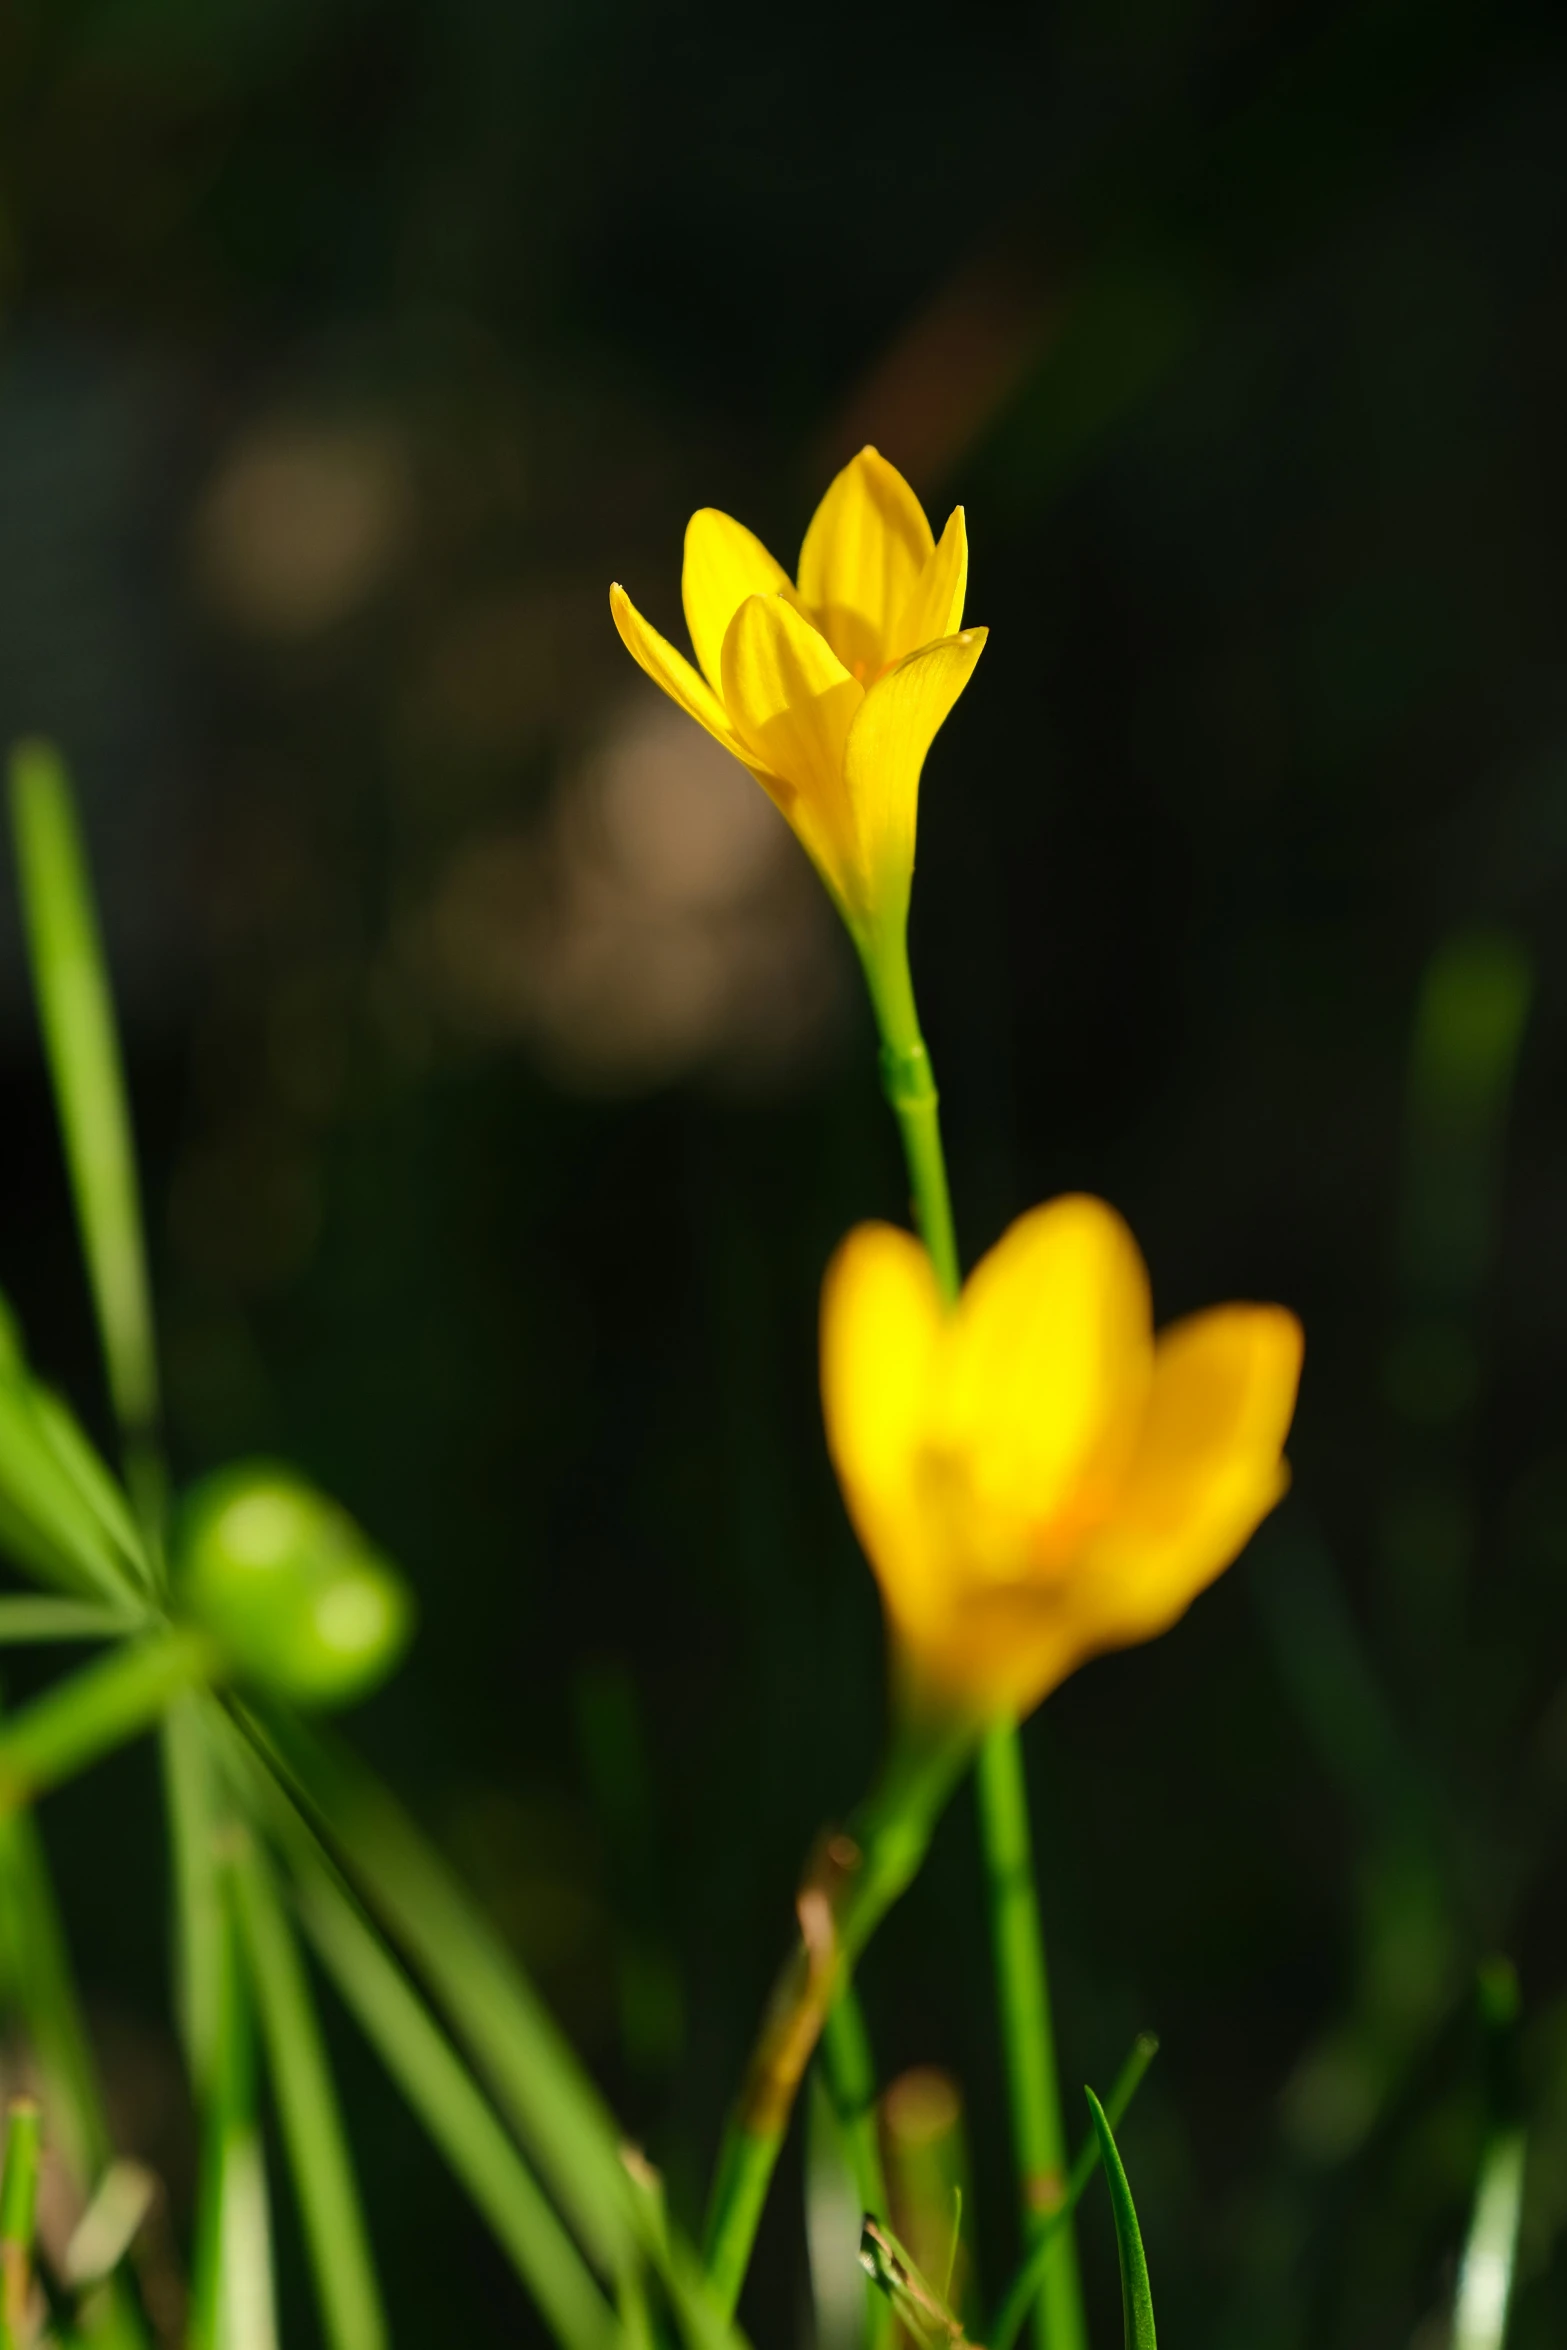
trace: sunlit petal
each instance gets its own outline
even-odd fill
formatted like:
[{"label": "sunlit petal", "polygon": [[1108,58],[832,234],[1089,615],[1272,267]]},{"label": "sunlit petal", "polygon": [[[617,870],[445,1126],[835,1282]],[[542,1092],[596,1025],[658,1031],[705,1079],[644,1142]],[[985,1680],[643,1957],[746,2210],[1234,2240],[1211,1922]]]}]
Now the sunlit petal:
[{"label": "sunlit petal", "polygon": [[782,596],[752,596],[739,607],[725,638],[722,665],[725,708],[750,762],[785,780],[791,797],[779,801],[840,903],[851,912],[861,907],[864,891],[863,865],[843,777],[844,744],[864,695],[818,631]]},{"label": "sunlit petal", "polygon": [[823,1285],[820,1374],[829,1447],[856,1525],[874,1526],[889,1509],[903,1510],[909,1499],[913,1461],[929,1396],[931,1363],[945,1320],[928,1254],[912,1235],[882,1223],[858,1227],[836,1252]]},{"label": "sunlit petal", "polygon": [[888,641],[923,572],[934,547],[930,527],[917,498],[902,477],[875,449],[866,447],[834,479],[809,525],[800,557],[798,592],[848,670],[867,683],[888,660]]},{"label": "sunlit petal", "polygon": [[883,658],[895,662],[912,651],[957,634],[961,630],[968,575],[968,553],[964,512],[961,506],[954,511],[889,633]]},{"label": "sunlit petal", "polygon": [[610,588],[611,610],[618,632],[636,661],[663,691],[737,757],[750,764],[752,758],[728,719],[721,700],[696,669],[645,620],[618,582]]},{"label": "sunlit petal", "polygon": [[1113,1514],[1093,1540],[1083,1566],[1084,1599],[1094,1648],[1142,1640],[1166,1628],[1233,1559],[1288,1485],[1282,1450],[1294,1410],[1303,1352],[1302,1330],[1295,1316],[1276,1306],[1231,1305],[1210,1310],[1171,1327],[1159,1336],[1144,1428]]},{"label": "sunlit petal", "polygon": [[722,694],[722,647],[727,630],[741,603],[752,594],[793,593],[788,576],[753,532],[718,509],[705,508],[692,515],[685,535],[682,593],[685,616],[699,666],[716,693]]},{"label": "sunlit petal", "polygon": [[971,1275],[958,1309],[952,1346],[944,1358],[938,1422],[941,1443],[967,1457],[974,1497],[985,1508],[1025,1519],[1059,1549],[1061,1532],[1103,1514],[1136,1444],[1154,1362],[1148,1277],[1135,1241],[1123,1220],[1101,1200],[1071,1194],[1018,1218]]},{"label": "sunlit petal", "polygon": [[849,800],[853,806],[865,863],[879,902],[906,903],[913,866],[920,777],[929,745],[965,687],[986,641],[986,630],[974,629],[926,646],[904,659],[871,687],[849,731],[844,770]]}]

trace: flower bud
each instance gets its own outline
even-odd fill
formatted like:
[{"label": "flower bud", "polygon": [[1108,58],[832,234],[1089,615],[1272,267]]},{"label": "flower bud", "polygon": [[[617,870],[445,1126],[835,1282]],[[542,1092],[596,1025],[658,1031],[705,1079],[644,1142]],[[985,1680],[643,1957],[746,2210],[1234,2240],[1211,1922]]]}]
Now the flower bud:
[{"label": "flower bud", "polygon": [[177,1537],[176,1572],[185,1606],[220,1641],[236,1673],[304,1706],[334,1707],[365,1695],[394,1669],[411,1634],[414,1604],[405,1581],[373,1548],[348,1514],[286,1467],[253,1462],[224,1469],[200,1483],[183,1503]]}]

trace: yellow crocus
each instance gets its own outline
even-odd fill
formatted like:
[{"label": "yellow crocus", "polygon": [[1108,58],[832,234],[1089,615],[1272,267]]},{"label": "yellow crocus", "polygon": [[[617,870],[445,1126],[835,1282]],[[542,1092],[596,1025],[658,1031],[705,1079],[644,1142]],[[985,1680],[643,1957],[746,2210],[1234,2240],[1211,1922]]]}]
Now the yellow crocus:
[{"label": "yellow crocus", "polygon": [[682,596],[696,667],[647,623],[618,583],[610,591],[614,620],[630,652],[654,681],[748,768],[792,824],[863,951],[871,952],[906,915],[913,867],[919,779],[930,744],[968,680],[988,632],[962,626],[968,552],[962,508],[954,510],[938,543],[910,485],[875,449],[866,447],[834,480],[809,524],[794,581],[756,536],[720,510],[704,509],[693,515],[685,536]]},{"label": "yellow crocus", "polygon": [[1068,1195],[1022,1216],[974,1270],[954,1310],[944,1307],[926,1252],[911,1235],[878,1223],[860,1227],[843,1243],[826,1276],[822,1318],[822,1383],[829,1445],[853,1522],[879,1582],[904,1678],[915,1702],[985,1718],[1024,1714],[1094,1653],[1147,1640],[1169,1627],[1236,1555],[1288,1485],[1282,1450],[1293,1412],[1304,1342],[1297,1318],[1276,1305],[1225,1304],[1153,1333],[1148,1277],[1134,1238],[1117,1213],[1095,1198]]}]

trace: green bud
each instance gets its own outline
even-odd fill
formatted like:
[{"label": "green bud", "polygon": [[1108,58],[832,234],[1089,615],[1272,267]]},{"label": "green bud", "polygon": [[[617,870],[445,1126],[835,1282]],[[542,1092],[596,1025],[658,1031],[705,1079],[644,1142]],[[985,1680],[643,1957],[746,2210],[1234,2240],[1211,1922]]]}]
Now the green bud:
[{"label": "green bud", "polygon": [[365,1695],[396,1666],[411,1634],[414,1604],[407,1585],[342,1509],[286,1467],[250,1462],[219,1471],[196,1487],[183,1503],[176,1539],[176,1570],[185,1606],[219,1640],[237,1672],[304,1706],[334,1707]]}]

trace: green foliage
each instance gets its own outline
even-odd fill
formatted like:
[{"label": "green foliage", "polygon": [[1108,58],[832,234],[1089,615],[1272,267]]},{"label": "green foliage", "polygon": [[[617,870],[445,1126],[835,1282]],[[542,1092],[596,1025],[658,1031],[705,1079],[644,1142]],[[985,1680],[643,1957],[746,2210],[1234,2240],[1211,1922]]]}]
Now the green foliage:
[{"label": "green foliage", "polygon": [[1092,2090],[1085,2090],[1093,2127],[1098,2140],[1106,2174],[1115,2229],[1121,2281],[1125,2350],[1156,2350],[1155,2325],[1147,2267],[1132,2197],[1108,2117]]}]

